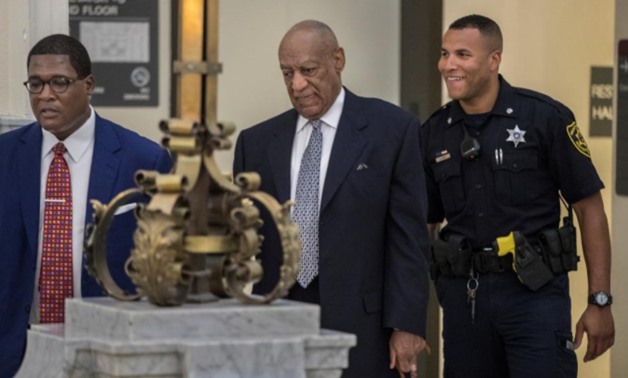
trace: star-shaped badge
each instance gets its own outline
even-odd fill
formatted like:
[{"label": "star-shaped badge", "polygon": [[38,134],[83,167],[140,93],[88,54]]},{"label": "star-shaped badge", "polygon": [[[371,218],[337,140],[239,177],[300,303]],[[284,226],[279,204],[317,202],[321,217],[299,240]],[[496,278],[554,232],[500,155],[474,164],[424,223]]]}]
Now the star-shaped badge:
[{"label": "star-shaped badge", "polygon": [[519,143],[524,143],[526,142],[524,136],[526,132],[527,131],[520,130],[517,124],[514,129],[506,129],[510,136],[505,140],[508,142],[513,142],[514,146],[517,147]]}]

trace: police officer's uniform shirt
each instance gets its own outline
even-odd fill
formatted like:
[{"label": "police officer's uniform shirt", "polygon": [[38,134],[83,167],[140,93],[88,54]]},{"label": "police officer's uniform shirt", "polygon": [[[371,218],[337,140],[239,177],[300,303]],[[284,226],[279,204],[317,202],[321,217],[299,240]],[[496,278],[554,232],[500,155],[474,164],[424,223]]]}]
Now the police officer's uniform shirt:
[{"label": "police officer's uniform shirt", "polygon": [[[491,112],[477,116],[465,114],[458,101],[452,101],[438,111],[422,126],[421,137],[423,160],[425,166],[428,198],[428,223],[438,223],[447,220],[443,234],[454,233],[468,237],[476,247],[486,246],[498,237],[513,231],[521,231],[527,236],[535,236],[544,229],[558,228],[560,216],[559,191],[570,204],[596,193],[604,187],[592,163],[589,150],[576,124],[572,112],[562,104],[540,93],[510,86],[500,75],[500,88],[496,104]],[[465,126],[469,134],[480,142],[480,154],[475,160],[462,159],[460,148]]]}]

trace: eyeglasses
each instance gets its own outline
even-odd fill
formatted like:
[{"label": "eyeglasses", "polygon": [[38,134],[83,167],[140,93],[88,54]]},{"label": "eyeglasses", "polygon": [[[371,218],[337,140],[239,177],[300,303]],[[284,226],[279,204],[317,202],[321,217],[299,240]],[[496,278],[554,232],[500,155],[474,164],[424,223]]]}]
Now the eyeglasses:
[{"label": "eyeglasses", "polygon": [[43,92],[45,85],[48,84],[52,90],[56,93],[62,93],[66,91],[70,84],[83,79],[72,79],[62,76],[56,76],[48,80],[44,80],[37,78],[32,78],[22,83],[31,94],[38,94]]}]

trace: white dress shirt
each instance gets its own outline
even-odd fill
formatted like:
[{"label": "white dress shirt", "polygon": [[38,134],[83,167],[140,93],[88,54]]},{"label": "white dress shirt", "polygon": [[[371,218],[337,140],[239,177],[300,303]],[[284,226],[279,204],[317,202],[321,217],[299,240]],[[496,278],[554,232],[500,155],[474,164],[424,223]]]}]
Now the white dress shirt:
[{"label": "white dress shirt", "polygon": [[[342,112],[345,96],[345,91],[343,87],[335,101],[327,112],[319,119],[323,122],[321,127],[323,139],[322,142],[321,161],[319,187],[319,206],[321,202],[325,179],[329,163],[333,143]],[[310,138],[312,131],[312,126],[308,127],[309,120],[299,115],[296,126],[296,131],[293,143],[291,163],[290,195],[292,199],[295,199],[297,182],[302,158]]]},{"label": "white dress shirt", "polygon": [[[67,150],[64,156],[69,168],[71,180],[73,208],[72,215],[72,229],[73,279],[73,285],[74,297],[81,297],[81,276],[83,261],[83,248],[89,179],[94,148],[95,130],[95,112],[90,106],[91,114],[87,121],[73,133],[62,142]],[[35,292],[31,315],[31,323],[39,323],[39,292],[38,287],[42,254],[42,245],[46,184],[49,168],[54,156],[52,149],[59,141],[54,134],[42,129],[43,137],[41,155],[40,209],[37,268],[35,278]]]}]

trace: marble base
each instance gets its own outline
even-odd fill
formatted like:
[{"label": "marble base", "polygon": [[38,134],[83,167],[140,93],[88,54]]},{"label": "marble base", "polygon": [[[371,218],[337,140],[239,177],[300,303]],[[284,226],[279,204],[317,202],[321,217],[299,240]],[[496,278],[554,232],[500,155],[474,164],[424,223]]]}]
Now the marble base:
[{"label": "marble base", "polygon": [[319,328],[319,306],[279,299],[270,305],[244,305],[230,298],[209,304],[189,304],[173,308],[158,308],[146,302],[120,302],[109,298],[69,299],[66,304],[66,325],[35,325],[29,330],[26,356],[17,377],[152,377],[269,378],[337,378],[348,365],[348,350],[357,343],[354,335]]},{"label": "marble base", "polygon": [[25,125],[35,121],[35,119],[33,118],[20,117],[16,116],[0,115],[0,134],[7,132]]}]

